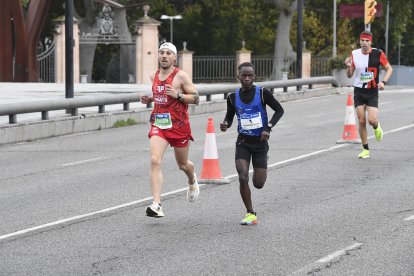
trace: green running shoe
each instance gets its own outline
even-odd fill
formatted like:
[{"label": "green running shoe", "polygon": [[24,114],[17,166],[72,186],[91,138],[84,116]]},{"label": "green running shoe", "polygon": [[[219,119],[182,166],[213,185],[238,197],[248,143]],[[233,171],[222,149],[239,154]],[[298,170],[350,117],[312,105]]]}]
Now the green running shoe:
[{"label": "green running shoe", "polygon": [[377,141],[381,141],[383,137],[383,131],[380,126],[379,122],[378,121],[378,125],[376,129],[374,129],[375,137]]},{"label": "green running shoe", "polygon": [[358,158],[363,159],[371,157],[369,155],[369,150],[363,149],[362,151],[358,156]]},{"label": "green running shoe", "polygon": [[257,221],[257,217],[255,213],[247,213],[245,217],[241,222],[241,225],[256,225]]}]

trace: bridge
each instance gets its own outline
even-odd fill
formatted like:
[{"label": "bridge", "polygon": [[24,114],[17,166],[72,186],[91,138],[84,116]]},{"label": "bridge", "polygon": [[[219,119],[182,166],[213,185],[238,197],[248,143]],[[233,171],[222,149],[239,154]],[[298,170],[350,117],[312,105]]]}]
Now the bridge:
[{"label": "bridge", "polygon": [[199,199],[193,203],[186,202],[186,178],[176,167],[172,150],[166,151],[164,167],[163,207],[166,218],[156,219],[145,217],[144,208],[151,200],[149,176],[148,124],[78,133],[33,141],[0,146],[0,206],[2,222],[0,228],[0,271],[5,275],[252,275],[413,275],[414,187],[411,182],[414,177],[414,126],[412,116],[414,105],[414,89],[410,87],[389,87],[380,96],[380,121],[385,132],[383,141],[376,143],[372,130],[368,129],[371,158],[363,160],[356,159],[362,145],[355,144],[335,144],[342,134],[348,89],[313,97],[281,102],[286,113],[271,133],[267,182],[262,190],[252,189],[253,204],[258,214],[258,224],[252,228],[238,225],[245,212],[239,193],[237,175],[234,164],[234,145],[237,134],[234,127],[224,134],[217,127],[226,114],[222,110],[190,116],[195,142],[190,145],[190,159],[195,163],[196,171],[200,174],[208,117],[214,119],[220,166],[223,176],[231,180],[230,185],[202,185]]}]

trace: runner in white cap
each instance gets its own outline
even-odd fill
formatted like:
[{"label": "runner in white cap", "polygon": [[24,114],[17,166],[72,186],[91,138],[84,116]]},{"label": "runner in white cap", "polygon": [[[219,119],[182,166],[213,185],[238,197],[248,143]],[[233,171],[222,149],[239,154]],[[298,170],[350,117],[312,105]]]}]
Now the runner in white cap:
[{"label": "runner in white cap", "polygon": [[175,156],[178,167],[186,174],[188,180],[188,186],[187,197],[190,202],[195,201],[199,194],[199,189],[193,163],[188,159],[189,151],[189,141],[193,139],[191,131],[188,113],[188,104],[199,104],[199,96],[194,84],[185,72],[174,66],[177,58],[177,51],[175,46],[171,43],[165,43],[160,46],[158,56],[160,68],[149,76],[152,82],[152,96],[141,96],[141,103],[146,104],[154,101],[154,108],[150,118],[151,128],[149,133],[150,143],[150,154],[151,164],[150,175],[151,189],[153,197],[153,203],[146,208],[146,215],[152,217],[163,217],[164,215],[161,205],[161,193],[163,184],[162,163],[163,156],[169,144],[174,149]]}]

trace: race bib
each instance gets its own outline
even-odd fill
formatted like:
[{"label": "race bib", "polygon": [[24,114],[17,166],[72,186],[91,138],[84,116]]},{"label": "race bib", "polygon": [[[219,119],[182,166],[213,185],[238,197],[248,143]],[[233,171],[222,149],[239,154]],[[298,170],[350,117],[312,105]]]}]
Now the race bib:
[{"label": "race bib", "polygon": [[371,81],[374,77],[374,73],[372,72],[363,72],[362,74],[361,72],[360,79],[362,83],[367,83]]},{"label": "race bib", "polygon": [[263,127],[261,113],[255,113],[251,114],[241,114],[240,117],[240,122],[242,129],[247,130],[249,130],[261,128]]},{"label": "race bib", "polygon": [[155,120],[153,124],[153,125],[158,127],[161,129],[167,129],[172,128],[172,122],[170,113],[158,113],[160,114],[155,114]]}]

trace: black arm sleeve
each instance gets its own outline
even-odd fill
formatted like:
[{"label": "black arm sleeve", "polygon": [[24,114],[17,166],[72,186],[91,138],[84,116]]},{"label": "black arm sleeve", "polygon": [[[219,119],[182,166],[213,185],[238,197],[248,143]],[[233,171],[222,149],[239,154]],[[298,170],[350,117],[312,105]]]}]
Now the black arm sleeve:
[{"label": "black arm sleeve", "polygon": [[264,104],[267,105],[274,110],[274,113],[272,117],[269,121],[272,125],[273,126],[275,126],[283,115],[284,114],[284,110],[280,103],[279,103],[273,95],[268,89],[264,88],[263,91],[263,96]]},{"label": "black arm sleeve", "polygon": [[234,117],[236,113],[235,100],[235,93],[229,93],[227,99],[227,110],[224,120],[225,122],[226,120],[228,124],[228,128],[230,128],[233,122]]}]

